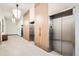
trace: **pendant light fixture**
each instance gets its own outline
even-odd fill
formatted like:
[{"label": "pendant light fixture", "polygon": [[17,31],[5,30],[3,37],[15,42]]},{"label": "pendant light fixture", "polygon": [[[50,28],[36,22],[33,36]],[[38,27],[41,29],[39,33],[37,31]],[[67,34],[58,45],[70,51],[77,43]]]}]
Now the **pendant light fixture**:
[{"label": "pendant light fixture", "polygon": [[16,19],[20,19],[21,15],[21,10],[20,12],[19,6],[20,5],[16,4],[16,9],[13,9],[13,14]]},{"label": "pendant light fixture", "polygon": [[12,23],[15,23],[15,18],[12,18]]},{"label": "pendant light fixture", "polygon": [[21,18],[21,12],[19,8],[19,6],[20,5],[16,4],[16,9],[13,9],[12,11],[13,15],[13,19],[12,17],[13,23],[16,19],[17,20]]}]

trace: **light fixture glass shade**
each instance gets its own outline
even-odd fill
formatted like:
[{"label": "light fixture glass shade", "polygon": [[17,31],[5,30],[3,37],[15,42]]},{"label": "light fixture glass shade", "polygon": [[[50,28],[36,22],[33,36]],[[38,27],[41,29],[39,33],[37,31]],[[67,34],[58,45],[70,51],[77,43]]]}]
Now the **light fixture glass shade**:
[{"label": "light fixture glass shade", "polygon": [[13,11],[12,11],[14,16],[16,19],[20,19],[21,15],[21,11],[18,9],[13,9]]},{"label": "light fixture glass shade", "polygon": [[12,23],[15,23],[15,19],[13,17],[12,19]]}]

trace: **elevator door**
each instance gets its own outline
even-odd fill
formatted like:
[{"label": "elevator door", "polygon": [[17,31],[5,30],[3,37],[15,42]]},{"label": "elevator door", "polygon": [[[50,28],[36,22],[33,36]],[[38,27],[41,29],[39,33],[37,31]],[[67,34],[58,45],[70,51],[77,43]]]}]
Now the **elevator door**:
[{"label": "elevator door", "polygon": [[23,37],[23,25],[21,25],[21,37]]},{"label": "elevator door", "polygon": [[50,44],[50,49],[59,53],[63,55],[68,56],[74,55],[75,43],[75,26],[74,22],[75,24],[74,20],[73,16],[74,18],[73,14],[72,9],[58,14],[56,14],[52,16],[51,15],[50,22],[50,27],[49,32],[49,36],[50,42],[49,40]]},{"label": "elevator door", "polygon": [[[61,18],[59,18],[51,20],[50,24],[51,24],[50,28],[51,40],[50,42],[51,42],[53,47],[51,47],[53,50],[58,52],[61,53]],[[51,44],[50,44],[50,45],[51,45]]]},{"label": "elevator door", "polygon": [[74,44],[75,40],[74,42],[75,37],[75,33],[74,20],[73,15],[69,15],[71,16],[62,17],[62,55],[73,55],[74,48]]},{"label": "elevator door", "polygon": [[29,27],[30,27],[29,30],[29,39],[30,41],[34,41],[34,24],[31,24],[30,22]]}]

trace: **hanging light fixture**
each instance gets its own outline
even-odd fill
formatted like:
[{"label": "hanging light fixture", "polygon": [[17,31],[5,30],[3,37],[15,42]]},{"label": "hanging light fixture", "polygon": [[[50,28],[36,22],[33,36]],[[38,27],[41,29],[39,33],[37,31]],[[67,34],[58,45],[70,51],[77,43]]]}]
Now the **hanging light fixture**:
[{"label": "hanging light fixture", "polygon": [[19,8],[19,6],[20,5],[16,4],[16,9],[13,9],[12,11],[13,15],[12,18],[12,22],[15,23],[15,21],[21,18],[21,12]]},{"label": "hanging light fixture", "polygon": [[15,18],[12,18],[12,22],[15,23]]},{"label": "hanging light fixture", "polygon": [[17,3],[16,5],[16,9],[14,9],[12,10],[14,18],[16,19],[20,19],[21,17],[21,12],[19,8],[18,9],[19,5]]}]

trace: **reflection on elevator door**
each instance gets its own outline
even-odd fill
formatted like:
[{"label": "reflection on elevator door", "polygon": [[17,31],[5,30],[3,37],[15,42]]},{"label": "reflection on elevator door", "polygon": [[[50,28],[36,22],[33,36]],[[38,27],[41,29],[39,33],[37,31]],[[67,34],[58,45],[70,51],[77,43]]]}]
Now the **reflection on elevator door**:
[{"label": "reflection on elevator door", "polygon": [[74,22],[73,13],[73,9],[71,9],[66,11],[50,16],[50,22],[49,33],[49,37],[50,41],[49,39],[50,45],[50,49],[51,51],[55,51],[63,55],[67,56],[74,55],[74,52],[73,52],[75,48],[74,49],[75,43],[74,44],[75,40],[75,31]]},{"label": "reflection on elevator door", "polygon": [[30,41],[34,41],[34,22],[31,22],[29,25],[30,29],[29,27],[29,37]]}]

